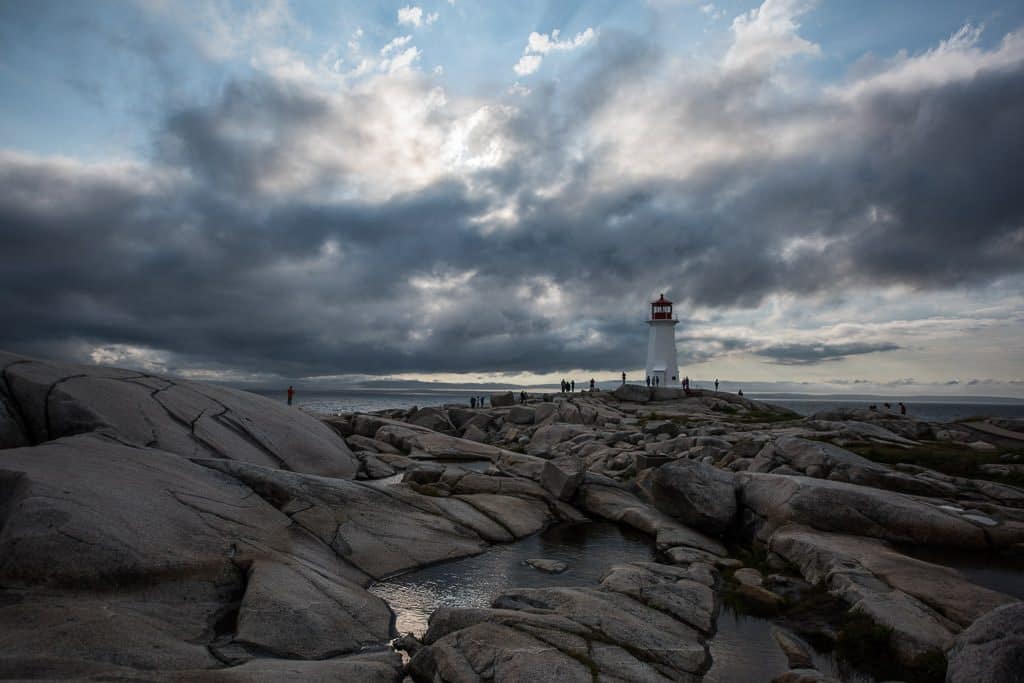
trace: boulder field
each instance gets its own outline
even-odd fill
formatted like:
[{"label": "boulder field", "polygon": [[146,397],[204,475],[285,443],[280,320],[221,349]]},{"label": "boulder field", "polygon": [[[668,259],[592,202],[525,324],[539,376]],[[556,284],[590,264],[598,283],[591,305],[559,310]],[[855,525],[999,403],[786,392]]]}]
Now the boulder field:
[{"label": "boulder field", "polygon": [[[830,680],[814,667],[809,643],[842,642],[845,622],[867,620],[882,635],[877,656],[910,677],[934,676],[938,660],[950,681],[1012,681],[1021,676],[1024,618],[1018,598],[977,583],[934,558],[944,552],[1011,558],[1024,576],[1024,491],[1014,485],[1020,450],[986,456],[984,479],[933,469],[920,456],[930,448],[987,454],[978,441],[1003,449],[1016,423],[998,424],[999,440],[989,444],[982,430],[867,411],[833,411],[805,418],[756,400],[722,393],[625,386],[614,392],[492,397],[490,408],[447,406],[320,418],[248,392],[129,370],[61,364],[0,352],[0,679],[479,681],[700,681],[713,662],[710,648],[723,602],[776,621],[773,635],[792,670],[776,680]],[[605,519],[646,534],[658,552],[656,562],[610,563],[597,583],[553,588],[505,586],[488,607],[437,609],[424,636],[398,638],[390,606],[366,587],[399,573],[485,551],[492,544],[511,543],[556,524]],[[875,462],[865,446],[915,454],[913,463]],[[540,571],[563,571],[558,562],[530,560]],[[827,605],[828,614],[806,615],[815,605]]]}]

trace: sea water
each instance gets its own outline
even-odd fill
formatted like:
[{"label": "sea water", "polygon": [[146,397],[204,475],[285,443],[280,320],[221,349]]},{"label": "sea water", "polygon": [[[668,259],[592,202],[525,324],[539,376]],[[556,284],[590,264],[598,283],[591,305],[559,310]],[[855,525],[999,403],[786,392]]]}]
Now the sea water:
[{"label": "sea water", "polygon": [[[390,409],[407,409],[415,405],[419,407],[459,404],[468,406],[471,397],[489,396],[493,389],[483,390],[471,387],[435,389],[428,388],[404,389],[355,388],[331,391],[304,392],[299,386],[295,399],[295,405],[314,414],[323,415],[356,412],[369,412]],[[961,397],[917,397],[917,400],[905,400],[909,416],[928,421],[949,422],[970,417],[1024,418],[1024,401],[1010,399],[999,401]],[[748,398],[764,401],[790,409],[801,415],[808,415],[827,410],[858,408],[866,408],[873,404],[881,408],[886,401],[895,407],[900,398],[886,397],[860,397],[853,399],[788,394],[784,397],[763,396],[748,394]],[[254,392],[283,402],[287,399],[283,390],[278,392],[262,391]]]}]

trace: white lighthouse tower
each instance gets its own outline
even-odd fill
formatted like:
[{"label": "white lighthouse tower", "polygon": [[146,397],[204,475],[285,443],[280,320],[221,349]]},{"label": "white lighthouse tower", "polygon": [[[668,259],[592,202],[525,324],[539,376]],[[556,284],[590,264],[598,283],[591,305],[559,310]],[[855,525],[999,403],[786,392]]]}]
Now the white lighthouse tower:
[{"label": "white lighthouse tower", "polygon": [[649,337],[646,368],[646,374],[650,381],[651,386],[676,386],[680,385],[674,330],[679,321],[673,317],[673,304],[661,294],[658,300],[651,303],[650,318],[646,321],[649,326]]}]

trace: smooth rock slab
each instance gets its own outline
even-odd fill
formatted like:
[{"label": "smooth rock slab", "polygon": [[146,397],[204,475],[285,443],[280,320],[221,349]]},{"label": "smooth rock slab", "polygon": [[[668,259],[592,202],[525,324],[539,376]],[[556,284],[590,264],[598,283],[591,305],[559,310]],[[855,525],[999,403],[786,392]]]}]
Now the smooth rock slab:
[{"label": "smooth rock slab", "polygon": [[543,501],[535,499],[531,500],[509,495],[487,494],[457,495],[458,500],[463,500],[490,518],[496,521],[516,538],[522,538],[546,528],[553,520],[548,508]]},{"label": "smooth rock slab", "polygon": [[706,649],[697,630],[630,597],[612,591],[580,588],[552,588],[548,589],[527,589],[507,591],[497,598],[494,603],[497,608],[528,610],[561,615],[589,630],[594,639],[620,646],[634,652],[642,650],[648,661],[675,672],[696,674],[704,671],[709,659]]},{"label": "smooth rock slab", "polygon": [[912,665],[937,652],[944,652],[952,645],[955,635],[962,627],[996,606],[1013,601],[1010,597],[973,584],[955,570],[904,556],[883,543],[872,539],[825,533],[794,526],[781,529],[771,538],[770,549],[798,566],[803,576],[811,583],[825,581],[829,590],[878,623],[893,630],[892,642],[902,661]]},{"label": "smooth rock slab", "polygon": [[[795,476],[742,472],[736,475],[740,485],[742,503],[758,537],[766,541],[774,529],[789,523],[799,523],[825,531],[863,535],[900,543],[965,548],[988,548],[994,539],[980,525],[900,493],[839,482]],[[1000,543],[1009,543],[1014,536],[1008,534]]]},{"label": "smooth rock slab", "polygon": [[713,629],[717,611],[716,597],[712,588],[698,581],[693,580],[687,570],[672,566],[653,563],[614,565],[601,580],[602,587],[631,597],[692,626],[705,634],[710,634]]},{"label": "smooth rock slab", "polygon": [[770,549],[800,567],[801,572],[810,582],[833,581],[846,573],[869,572],[888,586],[908,594],[955,624],[966,627],[984,614],[1001,605],[1013,601],[1012,597],[974,584],[957,570],[903,555],[887,544],[873,539],[844,535],[818,532],[793,526],[782,529],[771,538]]},{"label": "smooth rock slab", "polygon": [[530,681],[555,680],[570,683],[592,683],[591,671],[580,662],[543,641],[504,625],[484,622],[451,633],[419,651],[409,665],[415,681],[444,681],[452,683],[475,683],[482,680],[507,681]]},{"label": "smooth rock slab", "polygon": [[[91,674],[102,680],[113,679],[162,682],[172,680],[187,683],[276,683],[280,681],[301,681],[305,683],[334,683],[338,681],[357,681],[361,683],[394,683],[400,676],[402,665],[401,657],[391,649],[322,660],[299,660],[259,658],[230,668],[163,671],[146,671],[109,667],[84,668],[81,664],[62,660],[46,663],[49,667],[34,670],[48,678],[68,679]],[[6,673],[0,660],[0,676],[6,677]]]},{"label": "smooth rock slab", "polygon": [[53,582],[84,587],[138,582],[142,579],[185,575],[216,580],[235,571],[234,562],[286,553],[357,581],[366,575],[343,563],[327,548],[238,481],[170,453],[126,446],[96,434],[80,434],[34,447],[2,451],[3,467],[22,474],[5,510],[0,509],[3,534],[0,538],[0,582],[36,585]]},{"label": "smooth rock slab", "polygon": [[253,645],[289,658],[319,659],[357,651],[364,647],[385,642],[391,637],[391,611],[385,602],[361,587],[304,569],[274,562],[253,562],[239,613],[235,641]]},{"label": "smooth rock slab", "polygon": [[725,547],[717,541],[672,519],[652,506],[645,503],[632,493],[621,488],[598,484],[590,484],[585,482],[580,488],[576,500],[577,504],[584,512],[613,521],[624,523],[645,533],[655,535],[658,549],[664,551],[676,546],[685,546],[698,549],[713,554],[723,556],[727,554]]},{"label": "smooth rock slab", "polygon": [[663,511],[678,517],[687,524],[710,534],[725,534],[733,525],[737,514],[736,485],[733,474],[696,461],[681,459],[661,466],[654,470],[651,490],[656,506]]},{"label": "smooth rock slab", "polygon": [[[39,672],[56,666],[55,660],[77,662],[69,678],[77,678],[82,670],[110,668],[181,670],[217,667],[221,665],[202,642],[207,620],[214,618],[221,606],[214,587],[194,584],[180,590],[192,600],[170,595],[157,596],[140,592],[108,593],[32,592],[18,602],[0,607],[0,672],[6,672],[5,678],[36,678]],[[14,597],[0,592],[0,599],[6,602]]]},{"label": "smooth rock slab", "polygon": [[186,457],[219,457],[333,477],[354,478],[359,463],[337,432],[315,418],[279,402],[247,392],[195,382],[158,377],[137,372],[92,366],[68,365],[0,354],[10,398],[17,402],[33,443],[89,432],[108,432],[134,445],[152,447]]},{"label": "smooth rock slab", "polygon": [[454,522],[429,498],[398,487],[387,487],[387,491],[358,482],[304,475],[228,461],[202,460],[202,464],[235,477],[287,511],[292,520],[331,547],[341,557],[376,579],[400,571],[439,561],[478,553],[487,544],[470,529]]}]

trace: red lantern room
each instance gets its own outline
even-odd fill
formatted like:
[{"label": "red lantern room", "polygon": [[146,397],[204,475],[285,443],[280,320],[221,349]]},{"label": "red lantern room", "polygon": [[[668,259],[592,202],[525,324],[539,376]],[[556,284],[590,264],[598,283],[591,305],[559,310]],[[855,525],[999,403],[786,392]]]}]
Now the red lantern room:
[{"label": "red lantern room", "polygon": [[672,302],[666,299],[662,293],[658,300],[651,303],[651,320],[673,320],[672,307]]}]

